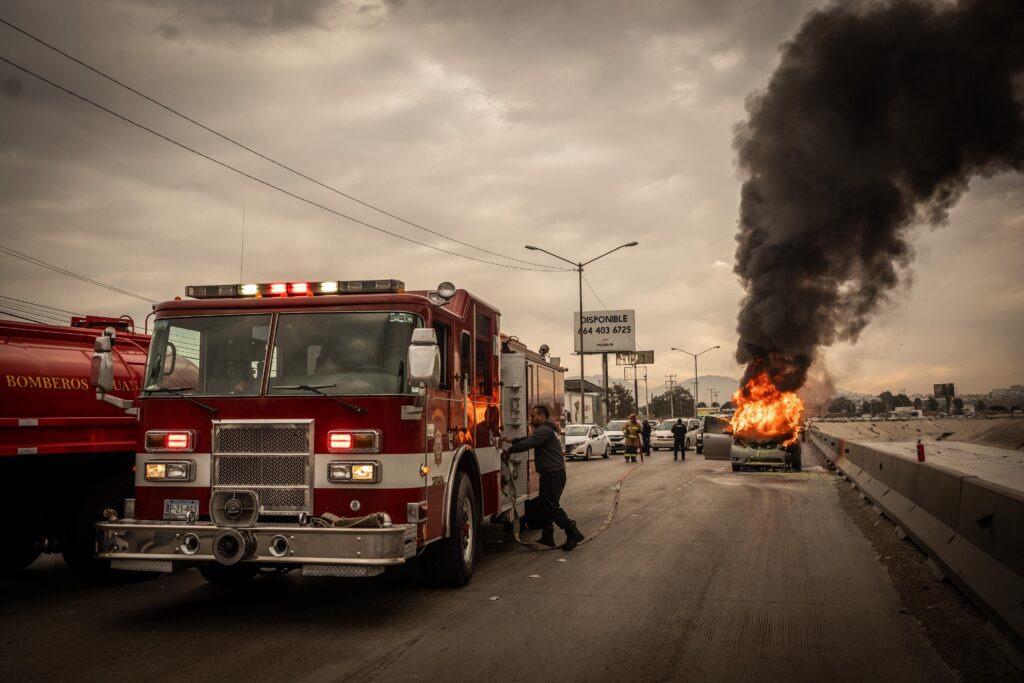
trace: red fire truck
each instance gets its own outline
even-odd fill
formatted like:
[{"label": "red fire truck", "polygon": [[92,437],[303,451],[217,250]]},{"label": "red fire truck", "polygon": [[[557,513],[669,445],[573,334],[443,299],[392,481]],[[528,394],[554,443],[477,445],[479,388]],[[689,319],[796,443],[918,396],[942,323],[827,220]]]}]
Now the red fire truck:
[{"label": "red fire truck", "polygon": [[12,518],[0,554],[0,572],[17,571],[32,563],[41,552],[61,552],[70,568],[81,575],[102,572],[106,563],[95,562],[95,526],[105,508],[121,509],[123,499],[131,497],[137,434],[137,420],[112,406],[97,403],[90,387],[90,357],[97,337],[105,327],[118,330],[119,345],[112,357],[111,391],[122,398],[138,394],[150,337],[133,333],[131,320],[88,316],[73,319],[70,327],[0,320],[0,477],[6,483],[4,495]]},{"label": "red fire truck", "polygon": [[[505,436],[526,434],[528,405],[544,402],[556,417],[562,410],[563,368],[500,332],[498,309],[447,282],[430,291],[407,291],[398,280],[287,282],[186,287],[187,298],[156,305],[152,343],[137,407],[140,423],[134,499],[123,519],[114,509],[98,527],[98,555],[122,570],[169,571],[194,566],[212,583],[250,579],[262,568],[291,568],[313,576],[372,576],[419,556],[425,574],[437,584],[461,587],[470,580],[480,551],[480,525],[485,521],[511,523],[513,505],[521,512],[539,486],[531,457],[502,462],[496,440],[503,424]],[[113,335],[97,340],[93,379],[101,397],[109,384],[110,352],[121,340]]]}]

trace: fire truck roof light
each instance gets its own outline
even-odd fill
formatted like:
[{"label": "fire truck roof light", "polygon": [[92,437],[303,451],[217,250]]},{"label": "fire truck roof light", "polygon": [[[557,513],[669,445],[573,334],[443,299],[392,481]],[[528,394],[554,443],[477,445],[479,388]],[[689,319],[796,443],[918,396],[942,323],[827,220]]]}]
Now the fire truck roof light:
[{"label": "fire truck roof light", "polygon": [[187,297],[198,299],[274,296],[302,296],[367,293],[405,293],[405,285],[402,281],[392,279],[380,280],[332,281],[313,282],[285,282],[212,285],[191,285],[186,287],[185,293]]}]

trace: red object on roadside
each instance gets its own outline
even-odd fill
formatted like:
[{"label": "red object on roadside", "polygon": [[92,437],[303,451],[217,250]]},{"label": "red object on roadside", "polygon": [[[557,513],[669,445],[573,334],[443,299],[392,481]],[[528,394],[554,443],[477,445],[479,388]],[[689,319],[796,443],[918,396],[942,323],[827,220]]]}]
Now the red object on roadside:
[{"label": "red object on roadside", "polygon": [[917,444],[917,458],[918,462],[925,462],[925,453],[924,446],[920,439],[918,439]]}]

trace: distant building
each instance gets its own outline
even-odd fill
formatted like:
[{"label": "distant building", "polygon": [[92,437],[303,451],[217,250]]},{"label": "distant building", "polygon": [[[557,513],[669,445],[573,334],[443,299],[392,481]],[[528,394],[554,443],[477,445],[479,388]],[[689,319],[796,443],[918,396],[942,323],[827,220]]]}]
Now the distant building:
[{"label": "distant building", "polygon": [[[604,388],[584,379],[583,394],[587,422],[602,425],[607,423],[607,410],[604,399]],[[566,379],[564,383],[565,395],[565,404],[569,423],[580,423],[582,419],[582,412],[580,406],[580,379]]]}]

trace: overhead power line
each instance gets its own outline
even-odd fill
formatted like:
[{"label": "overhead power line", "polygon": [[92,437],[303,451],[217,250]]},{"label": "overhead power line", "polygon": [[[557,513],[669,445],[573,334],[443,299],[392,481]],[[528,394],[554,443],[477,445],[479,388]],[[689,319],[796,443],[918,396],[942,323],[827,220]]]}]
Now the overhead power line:
[{"label": "overhead power line", "polygon": [[25,314],[66,324],[68,321],[68,317],[59,315],[8,301],[0,301],[0,305],[5,307]]},{"label": "overhead power line", "polygon": [[395,238],[442,253],[473,261],[510,269],[546,272],[566,269],[554,269],[528,268],[487,260],[448,250],[398,234],[331,208],[251,174],[167,136],[108,108],[78,93],[56,83],[0,55],[0,60],[29,75],[45,83],[101,110],[121,120],[235,173],[303,202],[337,216]]},{"label": "overhead power line", "polygon": [[218,131],[130,86],[23,29],[1,18],[1,23],[83,67],[174,115],[274,165],[329,191],[405,224],[444,239],[478,251],[512,261],[532,266],[537,266],[539,270],[551,271],[566,270],[506,255],[460,240],[397,215],[336,188],[305,173],[272,158]]},{"label": "overhead power line", "polygon": [[84,316],[82,313],[54,307],[8,296],[0,295],[0,299],[3,299],[33,306],[39,308],[77,316]]},{"label": "overhead power line", "polygon": [[141,295],[98,281],[41,260],[24,253],[12,249],[0,244],[0,253],[4,253],[27,262],[96,286],[97,286],[140,300],[151,303],[157,303],[157,301]]},{"label": "overhead power line", "polygon": [[31,322],[42,324],[50,324],[45,321],[13,313],[2,308],[0,308],[0,315],[4,315],[10,317]]}]

